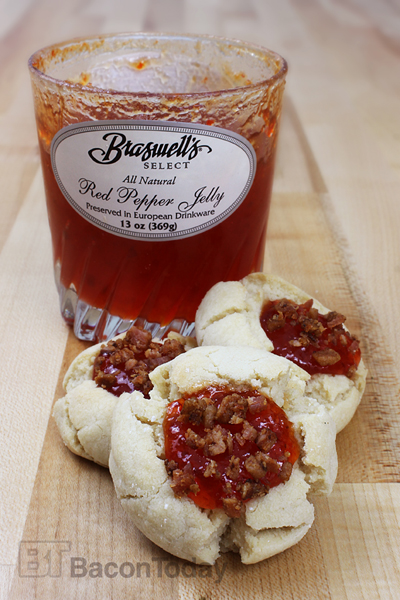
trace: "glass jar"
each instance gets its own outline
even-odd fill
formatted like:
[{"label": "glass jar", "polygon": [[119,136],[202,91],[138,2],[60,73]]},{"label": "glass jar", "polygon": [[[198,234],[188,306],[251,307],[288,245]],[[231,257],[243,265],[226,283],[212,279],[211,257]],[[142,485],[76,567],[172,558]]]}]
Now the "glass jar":
[{"label": "glass jar", "polygon": [[237,280],[262,268],[280,113],[287,66],[282,56],[249,43],[213,37],[139,33],[111,35],[72,41],[39,50],[29,60],[48,213],[52,239],[56,283],[58,288],[62,315],[81,339],[97,341],[109,338],[127,329],[133,321],[141,324],[160,337],[171,329],[187,334],[192,332],[196,309],[207,290],[220,280]]}]

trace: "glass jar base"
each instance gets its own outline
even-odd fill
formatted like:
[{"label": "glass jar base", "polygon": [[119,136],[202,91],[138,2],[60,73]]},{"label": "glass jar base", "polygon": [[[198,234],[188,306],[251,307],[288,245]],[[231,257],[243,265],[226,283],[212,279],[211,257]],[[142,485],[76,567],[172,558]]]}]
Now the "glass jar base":
[{"label": "glass jar base", "polygon": [[163,338],[171,331],[176,332],[184,336],[195,336],[195,324],[179,318],[175,319],[167,325],[161,325],[160,323],[150,322],[141,317],[134,319],[124,319],[118,316],[110,314],[107,310],[91,306],[78,297],[76,290],[73,286],[66,288],[58,281],[60,305],[61,313],[65,321],[72,327],[77,338],[85,341],[100,342],[106,341],[126,331],[134,324],[138,325],[151,332],[153,338]]}]

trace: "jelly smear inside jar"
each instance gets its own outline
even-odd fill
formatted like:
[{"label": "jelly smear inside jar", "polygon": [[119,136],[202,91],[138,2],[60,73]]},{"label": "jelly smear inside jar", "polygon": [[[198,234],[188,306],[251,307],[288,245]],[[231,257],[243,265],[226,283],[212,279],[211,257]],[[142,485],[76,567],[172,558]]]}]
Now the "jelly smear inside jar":
[{"label": "jelly smear inside jar", "polygon": [[209,387],[194,395],[182,398],[169,404],[164,422],[166,468],[172,479],[171,487],[177,497],[189,496],[199,507],[206,509],[223,508],[230,517],[238,517],[243,513],[246,502],[253,498],[265,495],[272,488],[289,480],[293,465],[299,457],[300,451],[292,425],[281,408],[273,401],[253,390]]},{"label": "jelly smear inside jar", "polygon": [[102,346],[100,351],[94,362],[93,377],[96,384],[118,397],[125,392],[141,391],[145,397],[149,398],[149,393],[153,387],[149,375],[156,367],[169,361],[185,351],[184,345],[175,339],[167,339],[164,343],[152,341],[151,333],[140,327],[132,326],[123,338],[112,340]]},{"label": "jelly smear inside jar", "polygon": [[358,342],[343,326],[346,317],[333,311],[323,315],[314,308],[312,299],[300,305],[286,299],[282,299],[269,302],[263,308],[260,319],[261,325],[274,346],[273,353],[286,358],[298,365],[311,375],[318,374],[341,375],[352,376],[360,363],[361,353]]}]

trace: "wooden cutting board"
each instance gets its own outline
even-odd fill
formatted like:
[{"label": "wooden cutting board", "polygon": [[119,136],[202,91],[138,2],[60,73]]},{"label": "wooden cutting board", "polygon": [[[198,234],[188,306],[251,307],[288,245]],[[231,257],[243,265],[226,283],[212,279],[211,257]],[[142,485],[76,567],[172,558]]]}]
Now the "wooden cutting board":
[{"label": "wooden cutting board", "polygon": [[[337,438],[339,473],[333,493],[329,498],[314,498],[316,516],[314,526],[299,544],[279,555],[255,565],[243,566],[238,556],[230,553],[222,556],[214,567],[201,567],[173,557],[150,542],[131,524],[117,500],[108,470],[73,455],[63,446],[53,419],[49,421],[19,554],[18,568],[12,583],[10,600],[97,598],[173,600],[191,598],[198,600],[270,598],[279,599],[369,599],[400,597],[399,548],[400,493],[397,482],[400,453],[400,414],[393,407],[393,399],[399,397],[397,375],[376,318],[353,270],[339,229],[335,224],[331,199],[310,150],[303,145],[300,155],[307,163],[307,181],[299,193],[285,189],[285,170],[295,166],[295,154],[285,153],[285,163],[279,155],[265,258],[265,270],[282,276],[318,298],[325,305],[347,315],[348,328],[360,338],[364,358],[369,370],[367,389],[353,421]],[[303,143],[296,127],[296,115],[288,97],[281,131],[282,143],[286,149]],[[62,397],[62,377],[73,358],[88,345],[78,340],[70,333],[55,398]]]}]

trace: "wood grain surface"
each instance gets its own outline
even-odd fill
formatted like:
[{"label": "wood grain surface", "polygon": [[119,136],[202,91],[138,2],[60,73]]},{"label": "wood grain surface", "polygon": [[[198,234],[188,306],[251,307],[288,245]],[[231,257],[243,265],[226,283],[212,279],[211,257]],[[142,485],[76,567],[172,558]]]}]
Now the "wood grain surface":
[{"label": "wood grain surface", "polygon": [[[400,596],[400,393],[399,376],[400,242],[400,4],[398,0],[117,0],[74,0],[57,4],[48,0],[4,0],[0,6],[0,282],[1,456],[0,479],[0,597],[8,600],[124,598],[187,599],[397,600]],[[50,242],[26,59],[39,47],[76,36],[127,30],[167,31],[216,34],[248,40],[276,50],[288,59],[289,71],[281,129],[264,269],[290,280],[331,308],[347,314],[349,327],[360,339],[369,374],[366,392],[353,421],[336,438],[340,473],[330,498],[315,498],[316,520],[306,537],[292,549],[256,565],[243,566],[236,555],[224,554],[212,568],[193,566],[160,550],[133,527],[118,503],[108,471],[71,454],[63,445],[51,415],[52,402],[62,395],[62,379],[69,363],[88,344],[78,341],[60,318],[52,271]],[[37,561],[36,577],[30,576],[29,563]]]}]

